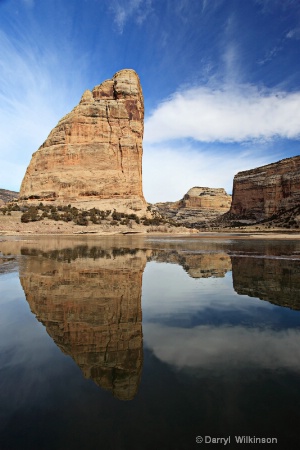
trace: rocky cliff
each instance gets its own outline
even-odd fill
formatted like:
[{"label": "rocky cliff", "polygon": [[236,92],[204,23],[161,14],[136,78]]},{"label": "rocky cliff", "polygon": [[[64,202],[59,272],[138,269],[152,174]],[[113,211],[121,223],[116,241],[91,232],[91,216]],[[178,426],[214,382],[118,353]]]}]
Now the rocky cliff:
[{"label": "rocky cliff", "polygon": [[45,325],[48,333],[63,352],[71,356],[81,369],[85,376],[103,388],[111,391],[114,396],[123,400],[130,400],[136,395],[140,381],[143,359],[141,297],[142,275],[146,261],[146,252],[126,249],[105,249],[83,246],[43,252],[37,249],[22,248],[22,255],[31,257],[23,259],[20,265],[20,280],[31,309],[39,321]]},{"label": "rocky cliff", "polygon": [[300,155],[254,169],[241,172],[235,175],[233,183],[233,194],[231,207],[229,213],[230,218],[247,219],[254,221],[264,220],[283,213],[300,205]]},{"label": "rocky cliff", "polygon": [[20,191],[20,199],[36,202],[53,200],[57,203],[86,205],[106,209],[115,208],[120,211],[145,209],[146,204],[142,193],[142,146],[144,119],[144,108],[142,92],[138,76],[134,70],[125,69],[116,73],[111,80],[107,80],[90,91],[85,91],[78,105],[68,114],[62,118],[39,149],[33,155],[22,183]]},{"label": "rocky cliff", "polygon": [[176,202],[158,203],[154,205],[162,215],[182,223],[187,226],[198,227],[206,226],[207,224],[228,211],[231,204],[231,196],[227,194],[223,188],[193,187],[186,193],[182,199]]}]

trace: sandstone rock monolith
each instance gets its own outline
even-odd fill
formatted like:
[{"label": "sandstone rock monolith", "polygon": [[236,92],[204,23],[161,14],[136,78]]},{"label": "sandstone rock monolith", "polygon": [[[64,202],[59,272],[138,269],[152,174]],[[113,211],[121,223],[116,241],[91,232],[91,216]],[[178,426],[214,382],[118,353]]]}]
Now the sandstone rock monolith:
[{"label": "sandstone rock monolith", "polygon": [[39,149],[33,155],[23,180],[20,191],[21,200],[34,203],[51,201],[57,204],[73,204],[79,207],[97,207],[104,209],[116,209],[120,211],[143,211],[146,207],[142,189],[142,145],[144,121],[144,107],[142,91],[138,75],[132,69],[125,69],[118,72],[110,79],[90,90],[85,91],[78,105],[68,114],[62,118]]}]

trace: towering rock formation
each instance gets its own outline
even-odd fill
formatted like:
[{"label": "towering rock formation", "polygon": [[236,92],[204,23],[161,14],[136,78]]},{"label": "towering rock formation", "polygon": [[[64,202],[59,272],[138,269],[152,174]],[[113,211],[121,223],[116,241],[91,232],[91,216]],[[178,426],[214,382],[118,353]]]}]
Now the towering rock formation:
[{"label": "towering rock formation", "polygon": [[20,191],[20,198],[37,202],[51,200],[59,203],[87,205],[88,207],[113,208],[124,211],[130,209],[137,211],[145,208],[146,204],[142,193],[142,149],[144,109],[143,96],[138,76],[133,70],[125,69],[116,73],[111,80],[107,80],[90,91],[85,91],[79,103],[71,112],[61,119],[40,148],[33,155],[22,183]]},{"label": "towering rock formation", "polygon": [[103,388],[111,391],[114,396],[123,400],[130,400],[136,395],[140,380],[143,361],[141,294],[142,275],[146,262],[146,252],[121,248],[109,249],[83,246],[43,252],[36,248],[22,248],[22,254],[30,256],[22,261],[20,268],[20,280],[31,309],[39,321],[45,325],[48,333],[63,352],[71,356],[81,369],[85,376]]},{"label": "towering rock formation", "polygon": [[251,170],[240,172],[234,177],[232,203],[229,214],[232,217],[250,219],[257,221],[270,218],[272,216],[283,213],[288,210],[295,207],[300,204],[300,156],[297,156]]},{"label": "towering rock formation", "polygon": [[182,199],[176,202],[158,203],[155,205],[160,213],[165,216],[180,222],[187,226],[204,226],[229,210],[231,203],[231,196],[227,194],[223,188],[193,187],[186,193]]}]

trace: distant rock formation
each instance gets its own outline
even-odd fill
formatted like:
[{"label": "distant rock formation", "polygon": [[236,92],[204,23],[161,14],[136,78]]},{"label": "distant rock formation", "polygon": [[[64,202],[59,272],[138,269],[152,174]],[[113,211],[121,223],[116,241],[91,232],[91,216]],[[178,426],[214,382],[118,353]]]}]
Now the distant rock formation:
[{"label": "distant rock formation", "polygon": [[18,198],[19,194],[18,192],[14,191],[12,191],[4,189],[0,189],[0,206],[4,205],[5,203],[9,202],[15,198]]},{"label": "distant rock formation", "polygon": [[122,400],[132,400],[136,394],[139,386],[143,362],[142,320],[141,299],[142,275],[147,259],[145,252],[122,248],[108,249],[83,245],[72,248],[67,248],[44,252],[38,249],[23,247],[21,254],[31,256],[23,260],[20,266],[20,280],[32,312],[36,315],[37,319],[44,324],[48,333],[63,352],[71,356],[81,369],[86,378],[92,379],[96,384],[109,391],[116,397]]},{"label": "distant rock formation", "polygon": [[232,219],[248,219],[256,222],[262,220],[269,219],[273,216],[279,215],[300,205],[300,155],[254,169],[241,172],[235,175],[233,185],[233,191],[232,204],[228,216]]},{"label": "distant rock formation", "polygon": [[133,210],[138,211],[146,208],[142,190],[142,145],[144,121],[144,104],[139,78],[134,70],[125,69],[116,73],[111,80],[107,80],[90,91],[85,91],[78,105],[68,114],[62,118],[39,149],[33,154],[22,183],[20,193],[21,199],[41,202],[50,200],[62,204],[80,204],[80,206],[97,207],[104,209],[115,208],[119,211]]},{"label": "distant rock formation", "polygon": [[223,188],[193,187],[186,193],[182,199],[176,202],[156,203],[155,206],[162,215],[182,223],[187,226],[198,227],[205,226],[215,219],[229,210],[231,203],[231,196],[227,194]]}]

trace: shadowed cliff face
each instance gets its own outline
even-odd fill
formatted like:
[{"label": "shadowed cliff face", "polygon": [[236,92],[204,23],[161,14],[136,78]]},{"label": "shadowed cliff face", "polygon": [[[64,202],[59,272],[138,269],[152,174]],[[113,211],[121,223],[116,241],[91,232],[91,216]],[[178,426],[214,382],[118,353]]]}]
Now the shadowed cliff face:
[{"label": "shadowed cliff face", "polygon": [[232,266],[233,286],[236,292],[240,295],[247,295],[251,297],[258,297],[258,298],[280,306],[288,307],[296,310],[300,310],[300,260],[293,261],[291,265],[291,260],[287,259],[260,258],[252,257],[232,257]]},{"label": "shadowed cliff face", "polygon": [[299,205],[300,197],[300,156],[297,156],[251,170],[240,172],[235,175],[233,183],[233,194],[231,207],[229,213],[237,218],[243,217],[255,220],[267,219],[274,215],[282,213]]},{"label": "shadowed cliff face", "polygon": [[71,356],[87,378],[91,378],[96,384],[112,392],[115,397],[124,400],[130,400],[136,395],[141,376],[143,356],[141,297],[142,275],[146,261],[145,252],[125,249],[116,249],[110,251],[82,246],[74,249],[55,250],[51,252],[44,252],[24,248],[21,253],[32,256],[23,260],[20,267],[20,280],[31,309],[39,321],[45,325],[48,333],[63,352]]}]

